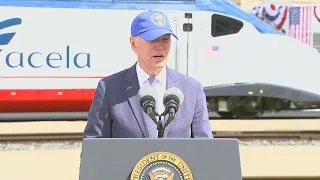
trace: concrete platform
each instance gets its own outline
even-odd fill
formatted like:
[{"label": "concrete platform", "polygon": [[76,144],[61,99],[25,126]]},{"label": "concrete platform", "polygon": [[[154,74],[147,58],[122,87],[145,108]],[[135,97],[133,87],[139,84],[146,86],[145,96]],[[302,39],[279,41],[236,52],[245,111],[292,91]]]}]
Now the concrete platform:
[{"label": "concrete platform", "polygon": [[[320,146],[291,146],[285,147],[273,146],[241,146],[240,151],[243,178],[254,177],[319,177],[320,180],[320,158],[319,154],[320,150]],[[7,180],[31,179],[34,180],[77,180],[78,178],[80,161],[80,149],[72,150],[40,150],[18,151],[0,151],[0,167],[1,171],[0,175],[0,179]]]}]

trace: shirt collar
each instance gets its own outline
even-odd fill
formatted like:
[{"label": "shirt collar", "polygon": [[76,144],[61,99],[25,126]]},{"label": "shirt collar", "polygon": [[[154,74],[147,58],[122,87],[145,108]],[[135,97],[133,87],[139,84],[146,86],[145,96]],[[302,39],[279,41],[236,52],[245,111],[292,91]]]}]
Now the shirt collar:
[{"label": "shirt collar", "polygon": [[[147,81],[150,76],[140,67],[139,63],[137,63],[136,68],[136,70],[137,74],[140,87],[146,82],[144,81]],[[157,80],[161,82],[162,85],[166,86],[166,67],[164,67],[156,77]]]},{"label": "shirt collar", "polygon": [[156,77],[160,82],[162,85],[166,86],[166,67],[164,67]]}]

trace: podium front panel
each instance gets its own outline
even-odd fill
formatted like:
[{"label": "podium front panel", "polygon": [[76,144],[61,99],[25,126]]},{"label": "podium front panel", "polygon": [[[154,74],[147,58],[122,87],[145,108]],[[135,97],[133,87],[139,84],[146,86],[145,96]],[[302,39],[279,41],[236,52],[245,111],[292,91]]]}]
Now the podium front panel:
[{"label": "podium front panel", "polygon": [[238,141],[235,139],[147,139],[135,139],[96,138],[92,139],[84,139],[82,147],[79,180],[157,180],[161,179],[168,180],[242,180]]}]

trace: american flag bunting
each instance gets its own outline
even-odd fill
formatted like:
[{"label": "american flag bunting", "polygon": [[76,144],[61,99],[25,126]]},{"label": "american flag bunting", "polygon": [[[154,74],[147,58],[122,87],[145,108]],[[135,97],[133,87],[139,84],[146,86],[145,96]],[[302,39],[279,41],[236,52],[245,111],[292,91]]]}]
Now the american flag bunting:
[{"label": "american flag bunting", "polygon": [[312,7],[290,7],[289,12],[289,36],[290,36],[296,39],[309,45],[311,45],[312,39],[311,20],[312,22]]}]

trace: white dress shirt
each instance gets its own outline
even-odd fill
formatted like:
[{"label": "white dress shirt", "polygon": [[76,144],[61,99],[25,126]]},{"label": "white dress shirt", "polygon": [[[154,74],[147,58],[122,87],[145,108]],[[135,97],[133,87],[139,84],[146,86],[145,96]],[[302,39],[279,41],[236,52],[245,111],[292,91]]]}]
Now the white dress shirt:
[{"label": "white dress shirt", "polygon": [[[158,97],[157,98],[156,111],[160,114],[164,111],[163,98],[164,94],[166,90],[166,68],[163,68],[159,74],[154,78],[156,78],[152,84],[150,85],[152,86],[156,89]],[[140,87],[140,88],[150,84],[148,79],[149,79],[150,76],[139,66],[139,63],[137,63],[136,68],[137,75]]]}]

